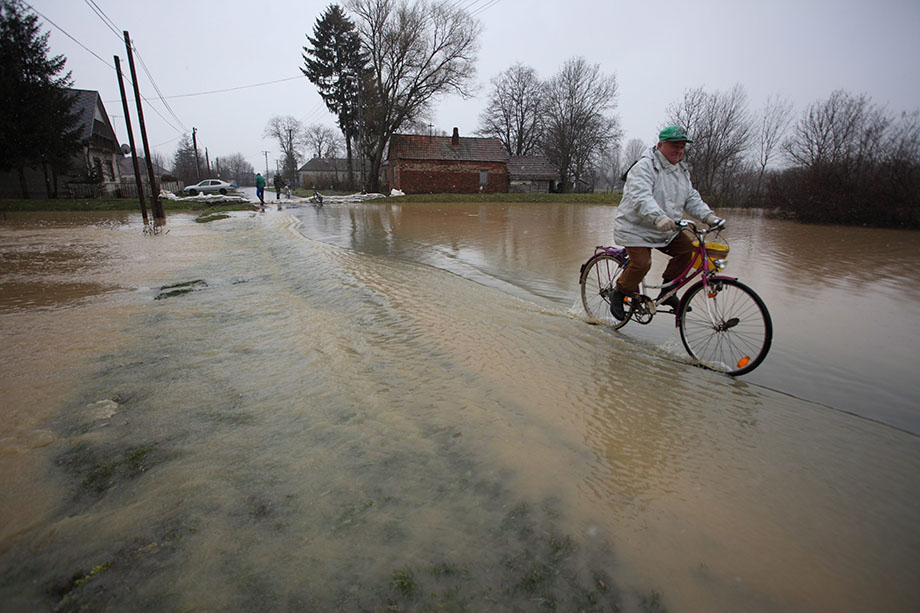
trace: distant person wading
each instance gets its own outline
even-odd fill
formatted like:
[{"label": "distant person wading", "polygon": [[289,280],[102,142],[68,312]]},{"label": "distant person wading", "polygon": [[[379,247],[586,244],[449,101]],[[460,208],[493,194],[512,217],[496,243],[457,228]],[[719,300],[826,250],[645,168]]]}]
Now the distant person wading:
[{"label": "distant person wading", "polygon": [[257,173],[255,181],[257,198],[258,197],[261,204],[264,205],[264,191],[266,182],[264,177],[259,173]]}]

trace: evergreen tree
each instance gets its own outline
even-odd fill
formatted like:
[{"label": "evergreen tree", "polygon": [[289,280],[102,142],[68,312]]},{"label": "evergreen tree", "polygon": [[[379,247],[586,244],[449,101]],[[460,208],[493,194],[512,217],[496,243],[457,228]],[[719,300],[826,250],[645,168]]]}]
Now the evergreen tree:
[{"label": "evergreen tree", "polygon": [[199,182],[199,170],[202,166],[204,161],[200,153],[196,156],[194,145],[189,134],[183,134],[180,140],[174,155],[173,166],[173,174],[181,181],[187,185],[195,184]]},{"label": "evergreen tree", "polygon": [[47,41],[49,33],[39,33],[38,18],[34,15],[25,13],[17,0],[0,0],[0,171],[18,170],[23,196],[29,198],[25,177],[25,167],[41,167],[44,173],[48,198],[56,196],[56,175],[67,171],[73,155],[80,147],[77,117],[73,109],[74,99],[68,88],[72,83],[69,72],[63,75],[66,59],[61,55],[50,57]]},{"label": "evergreen tree", "polygon": [[353,177],[352,142],[360,136],[361,118],[361,85],[368,72],[366,66],[367,60],[361,49],[361,42],[354,25],[338,5],[330,5],[315,23],[313,37],[307,36],[311,47],[303,47],[304,67],[301,72],[317,87],[327,107],[338,119],[338,124],[345,138],[349,177]]}]

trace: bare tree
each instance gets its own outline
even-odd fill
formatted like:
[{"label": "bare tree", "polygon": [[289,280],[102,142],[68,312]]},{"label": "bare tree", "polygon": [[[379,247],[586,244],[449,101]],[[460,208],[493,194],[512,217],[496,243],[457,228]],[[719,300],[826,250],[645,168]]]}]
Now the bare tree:
[{"label": "bare tree", "polygon": [[611,144],[599,157],[598,167],[597,172],[598,178],[596,187],[611,190],[617,188],[620,171],[622,153],[620,143],[616,142]]},{"label": "bare tree", "polygon": [[517,156],[533,155],[538,149],[542,135],[544,110],[543,105],[543,85],[540,81],[535,70],[518,63],[492,79],[492,89],[487,106],[480,116],[478,136],[498,138],[510,155]]},{"label": "bare tree", "polygon": [[351,0],[349,7],[357,17],[356,24],[370,68],[370,75],[365,81],[362,91],[362,105],[365,110],[363,137],[366,153],[370,162],[369,175],[370,189],[379,190],[379,171],[384,153],[392,135],[404,125],[424,115],[434,100],[444,94],[455,93],[468,98],[472,93],[481,24],[454,2],[446,0],[431,3],[421,0],[411,4],[405,0]]},{"label": "bare tree", "polygon": [[549,81],[546,87],[546,121],[542,149],[561,176],[563,192],[578,187],[580,181],[590,182],[599,155],[620,139],[619,120],[609,115],[616,107],[617,86],[615,76],[601,74],[599,65],[589,65],[584,58],[578,57],[567,61],[556,76]]},{"label": "bare tree", "polygon": [[775,151],[782,141],[791,121],[793,106],[791,102],[777,96],[770,96],[767,101],[760,115],[759,145],[757,162],[759,167],[755,193],[758,198],[762,195],[763,179],[766,171]]},{"label": "bare tree", "polygon": [[737,177],[746,171],[745,154],[750,146],[752,127],[746,94],[742,86],[736,85],[731,91],[706,94],[702,89],[692,90],[686,93],[682,101],[669,107],[668,114],[670,123],[683,126],[695,142],[687,149],[686,159],[693,169],[695,185],[704,196],[719,201],[737,197]]},{"label": "bare tree", "polygon": [[248,185],[252,184],[254,180],[255,170],[252,164],[247,161],[242,154],[238,153],[232,154],[220,157],[221,176],[227,180],[235,180],[241,185]]},{"label": "bare tree", "polygon": [[828,99],[811,104],[795,124],[784,148],[793,167],[770,182],[770,200],[799,220],[870,225],[916,227],[920,220],[920,115],[916,112],[898,117],[876,105],[865,94],[853,95],[838,89]]},{"label": "bare tree", "polygon": [[326,126],[319,124],[312,124],[306,128],[304,135],[304,142],[308,155],[319,158],[326,158],[337,157],[341,149],[341,140],[336,131]]},{"label": "bare tree", "polygon": [[628,141],[623,151],[621,163],[622,165],[623,172],[639,159],[645,151],[647,146],[641,139],[633,138]]},{"label": "bare tree", "polygon": [[872,103],[866,94],[855,96],[838,89],[825,101],[816,102],[809,107],[802,118],[794,127],[792,137],[786,142],[785,151],[792,161],[807,168],[834,167],[845,173],[859,172],[864,166],[881,160],[887,131],[893,120],[888,114]]},{"label": "bare tree", "polygon": [[151,152],[151,160],[155,166],[165,170],[168,168],[168,164],[167,157],[162,153],[158,151]]},{"label": "bare tree", "polygon": [[283,158],[283,174],[288,183],[296,185],[296,175],[304,140],[304,128],[300,121],[291,116],[274,116],[269,121],[263,133],[263,137],[275,139],[281,150]]}]

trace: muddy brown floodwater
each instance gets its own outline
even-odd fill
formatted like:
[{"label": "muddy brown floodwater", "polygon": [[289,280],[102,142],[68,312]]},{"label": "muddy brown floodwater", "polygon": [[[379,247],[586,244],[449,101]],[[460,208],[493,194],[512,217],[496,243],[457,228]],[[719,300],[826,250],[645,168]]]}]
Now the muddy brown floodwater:
[{"label": "muddy brown floodwater", "polygon": [[196,225],[190,215],[170,214],[167,235],[143,236],[140,215],[10,214],[0,221],[0,488],[0,602],[3,610],[337,610],[914,611],[920,598],[918,397],[911,364],[917,345],[919,247],[914,233],[795,226],[749,214],[730,214],[731,271],[763,295],[778,327],[773,349],[761,369],[737,380],[696,368],[682,354],[673,326],[663,319],[617,332],[586,323],[578,309],[577,271],[595,244],[608,243],[611,207],[556,205],[391,205],[381,202],[272,211]]}]

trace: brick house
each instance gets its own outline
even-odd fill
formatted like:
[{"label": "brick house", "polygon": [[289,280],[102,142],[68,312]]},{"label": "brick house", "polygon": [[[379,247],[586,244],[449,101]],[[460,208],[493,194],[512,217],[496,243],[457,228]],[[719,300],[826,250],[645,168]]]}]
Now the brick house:
[{"label": "brick house", "polygon": [[499,140],[494,138],[459,137],[458,128],[454,128],[452,137],[396,134],[391,139],[386,162],[381,166],[382,184],[386,190],[397,189],[405,193],[484,193],[507,192],[509,187],[508,161],[510,157]]}]

